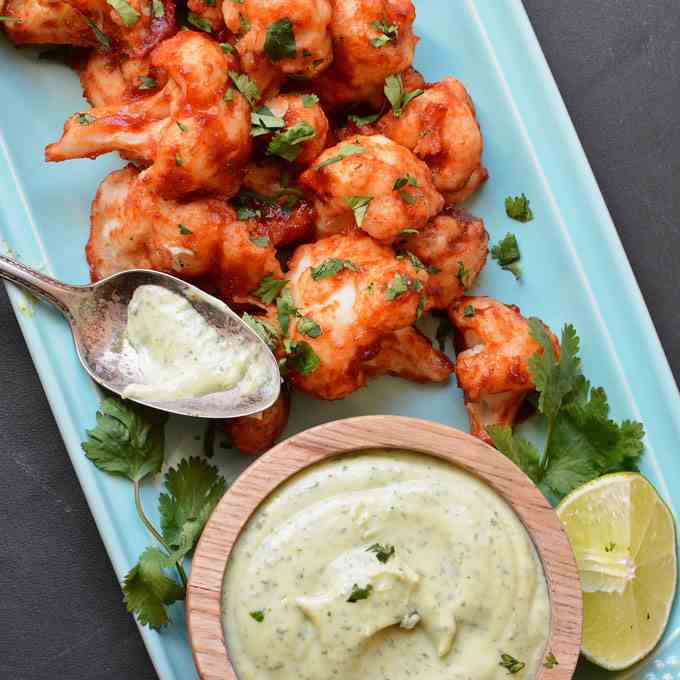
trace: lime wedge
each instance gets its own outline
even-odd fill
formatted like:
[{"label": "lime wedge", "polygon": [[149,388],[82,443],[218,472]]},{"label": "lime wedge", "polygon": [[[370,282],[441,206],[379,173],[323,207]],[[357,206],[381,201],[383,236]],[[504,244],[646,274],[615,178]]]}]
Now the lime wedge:
[{"label": "lime wedge", "polygon": [[677,572],[675,529],[672,513],[651,484],[641,475],[634,473],[616,473],[602,477],[575,490],[560,503],[557,512],[569,536],[579,568],[583,587],[584,623],[582,653],[594,663],[611,671],[627,668],[648,654],[658,642],[666,628],[676,590]]}]

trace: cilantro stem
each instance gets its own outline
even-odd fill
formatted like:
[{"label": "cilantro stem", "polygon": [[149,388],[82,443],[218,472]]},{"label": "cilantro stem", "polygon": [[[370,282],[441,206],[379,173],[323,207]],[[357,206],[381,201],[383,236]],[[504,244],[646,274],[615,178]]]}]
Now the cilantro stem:
[{"label": "cilantro stem", "polygon": [[[137,512],[141,520],[147,529],[152,535],[166,550],[171,555],[172,551],[161,534],[153,524],[144,511],[141,499],[141,480],[135,480],[133,483],[135,504]],[[187,586],[187,575],[181,562],[177,562],[175,566],[185,589]]]}]

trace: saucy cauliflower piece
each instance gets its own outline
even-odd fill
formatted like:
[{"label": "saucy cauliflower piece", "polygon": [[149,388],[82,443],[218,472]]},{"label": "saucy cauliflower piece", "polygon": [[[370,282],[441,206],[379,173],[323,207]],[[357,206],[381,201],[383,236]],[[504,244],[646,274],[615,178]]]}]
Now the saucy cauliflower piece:
[{"label": "saucy cauliflower piece", "polygon": [[415,256],[415,262],[425,266],[429,273],[426,289],[430,303],[429,307],[442,309],[446,308],[473,286],[485,264],[487,259],[489,237],[482,220],[473,216],[467,212],[452,206],[447,206],[442,213],[429,222],[419,233],[409,236],[402,245],[409,257]]},{"label": "saucy cauliflower piece", "polygon": [[146,55],[157,45],[170,36],[176,31],[175,16],[175,3],[171,0],[128,0],[117,9],[105,0],[67,0],[69,4],[84,16],[95,34],[100,48],[120,51],[129,56],[137,57]]},{"label": "saucy cauliflower piece", "polygon": [[85,97],[92,107],[102,107],[116,105],[147,97],[161,89],[167,80],[167,75],[152,67],[150,57],[142,57],[128,58],[118,53],[108,52],[92,52],[80,72],[80,80]]},{"label": "saucy cauliflower piece", "polygon": [[267,144],[267,153],[301,165],[306,166],[316,159],[326,146],[329,130],[329,122],[315,96],[302,94],[286,94],[273,97],[265,101],[264,105],[277,119],[283,119],[284,126],[274,130],[266,136]]},{"label": "saucy cauliflower piece", "polygon": [[253,455],[261,453],[272,447],[286,427],[290,413],[291,400],[290,393],[283,385],[278,399],[271,407],[260,413],[228,420],[224,424],[224,429],[231,441],[232,445],[244,453]]},{"label": "saucy cauliflower piece", "polygon": [[423,302],[423,289],[427,274],[416,270],[408,260],[398,260],[390,248],[382,246],[368,236],[356,233],[334,236],[297,248],[291,260],[288,274],[290,295],[296,312],[287,314],[289,329],[289,344],[292,348],[310,346],[318,358],[318,366],[304,370],[296,369],[296,362],[289,359],[288,364],[292,368],[291,379],[296,386],[317,397],[325,399],[341,399],[364,385],[367,377],[362,363],[374,353],[378,342],[385,334],[411,325],[415,321]]},{"label": "saucy cauliflower piece", "polygon": [[94,31],[88,24],[86,18],[69,4],[61,0],[0,0],[0,15],[6,18],[0,25],[10,40],[16,44],[67,44],[94,48],[98,43]]},{"label": "saucy cauliflower piece", "polygon": [[151,65],[168,76],[167,82],[161,90],[147,97],[122,105],[96,107],[85,113],[77,113],[68,120],[61,139],[46,148],[46,160],[55,161],[86,157],[92,158],[111,151],[118,151],[127,159],[150,165],[143,174],[151,186],[167,199],[183,197],[194,192],[210,192],[230,196],[236,193],[240,187],[242,170],[249,157],[251,147],[250,126],[250,107],[244,98],[231,86],[227,74],[233,59],[224,53],[216,43],[196,32],[184,31],[161,44],[151,55]]},{"label": "saucy cauliflower piece", "polygon": [[413,327],[407,327],[384,335],[379,342],[376,355],[364,363],[363,367],[367,375],[375,377],[387,374],[422,383],[441,382],[446,381],[454,370],[454,365],[445,354],[432,346],[432,341]]},{"label": "saucy cauliflower piece", "polygon": [[[492,443],[486,429],[489,425],[512,425],[524,399],[535,387],[529,372],[528,363],[531,356],[542,350],[540,344],[531,337],[528,322],[516,305],[507,305],[488,297],[463,297],[449,308],[449,318],[459,333],[464,351],[458,353],[456,361],[456,372],[458,383],[465,395],[465,404],[470,420],[471,433],[488,443]],[[559,356],[559,343],[556,337],[546,328],[550,334],[555,352]]]},{"label": "saucy cauliflower piece", "polygon": [[413,99],[397,118],[393,110],[384,115],[376,125],[377,131],[413,151],[415,155],[427,162],[432,171],[435,186],[445,197],[448,203],[460,203],[477,190],[488,178],[488,172],[482,163],[483,139],[476,115],[474,104],[463,84],[455,78],[447,78],[439,83],[429,86],[422,95]]},{"label": "saucy cauliflower piece", "polygon": [[320,237],[361,229],[383,243],[392,243],[406,230],[419,230],[443,208],[444,200],[434,187],[428,167],[407,149],[380,135],[370,136],[360,135],[324,151],[315,162],[300,178],[301,184],[314,192],[318,217],[317,230]]},{"label": "saucy cauliflower piece", "polygon": [[276,94],[287,76],[312,77],[328,67],[333,57],[329,25],[331,21],[332,9],[330,0],[244,0],[237,2],[227,0],[222,3],[223,16],[227,28],[238,37],[236,48],[240,56],[243,70],[256,84],[263,95]]},{"label": "saucy cauliflower piece", "polygon": [[314,81],[313,86],[321,97],[324,105],[333,109],[355,102],[369,101],[380,106],[385,80],[389,75],[401,73],[411,65],[418,40],[413,32],[415,9],[412,0],[335,0],[331,26],[333,42],[334,61],[331,67]]}]

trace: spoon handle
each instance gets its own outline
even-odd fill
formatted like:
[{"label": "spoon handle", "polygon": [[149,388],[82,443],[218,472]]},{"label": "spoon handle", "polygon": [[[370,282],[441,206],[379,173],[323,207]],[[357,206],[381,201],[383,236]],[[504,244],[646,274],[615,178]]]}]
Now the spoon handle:
[{"label": "spoon handle", "polygon": [[85,290],[79,287],[68,285],[40,273],[10,258],[0,255],[0,277],[19,285],[26,289],[31,293],[58,307],[62,312],[70,318],[74,304],[85,294]]}]

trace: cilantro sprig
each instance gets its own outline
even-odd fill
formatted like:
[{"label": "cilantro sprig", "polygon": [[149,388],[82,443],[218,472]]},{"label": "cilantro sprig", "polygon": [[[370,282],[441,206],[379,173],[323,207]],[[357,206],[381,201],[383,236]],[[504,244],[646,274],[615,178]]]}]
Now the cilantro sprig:
[{"label": "cilantro sprig", "polygon": [[520,222],[525,223],[533,220],[534,216],[530,206],[530,201],[523,193],[519,196],[514,197],[508,196],[505,200],[505,205],[506,213],[510,218]]},{"label": "cilantro sprig", "polygon": [[531,336],[541,345],[541,350],[529,360],[529,370],[538,392],[538,409],[547,422],[547,433],[543,454],[534,444],[513,432],[510,426],[492,425],[487,430],[495,446],[518,465],[537,484],[548,498],[559,500],[580,485],[610,472],[635,470],[643,453],[644,429],[642,423],[626,420],[619,424],[610,419],[608,399],[603,388],[593,388],[583,374],[579,355],[579,339],[573,326],[567,324],[562,331],[560,357],[554,350],[549,333],[539,319],[529,319]]},{"label": "cilantro sprig", "polygon": [[384,93],[392,106],[394,117],[399,118],[403,111],[412,100],[424,94],[424,90],[419,88],[414,90],[408,91],[404,89],[403,79],[401,74],[395,74],[387,77],[384,86]]},{"label": "cilantro sprig", "polygon": [[510,271],[518,281],[522,276],[522,271],[520,263],[521,258],[521,254],[516,236],[509,232],[499,243],[493,246],[491,252],[492,258],[496,260],[503,270]]},{"label": "cilantro sprig", "polygon": [[269,144],[267,150],[267,154],[280,157],[290,162],[296,161],[302,151],[302,143],[316,137],[316,129],[304,120],[283,131],[276,134]]},{"label": "cilantro sprig", "polygon": [[[146,477],[159,473],[164,461],[164,428],[167,417],[150,409],[108,396],[102,402],[96,417],[96,426],[88,432],[82,447],[87,457],[102,471],[129,479],[132,483],[135,507],[141,521],[159,545],[147,548],[125,577],[122,586],[128,610],[136,615],[140,623],[158,630],[169,622],[168,606],[185,598],[187,579],[183,564],[184,559],[194,548],[209,516],[225,491],[226,483],[215,468],[200,458],[183,459],[176,468],[169,468],[165,478],[165,492],[159,497],[160,531],[153,523],[144,510],[141,497],[141,484]],[[167,570],[175,568],[181,583],[168,576]]]},{"label": "cilantro sprig", "polygon": [[295,57],[297,50],[293,24],[290,18],[284,17],[270,25],[267,30],[264,46],[264,52],[272,62],[277,62],[287,58]]}]

